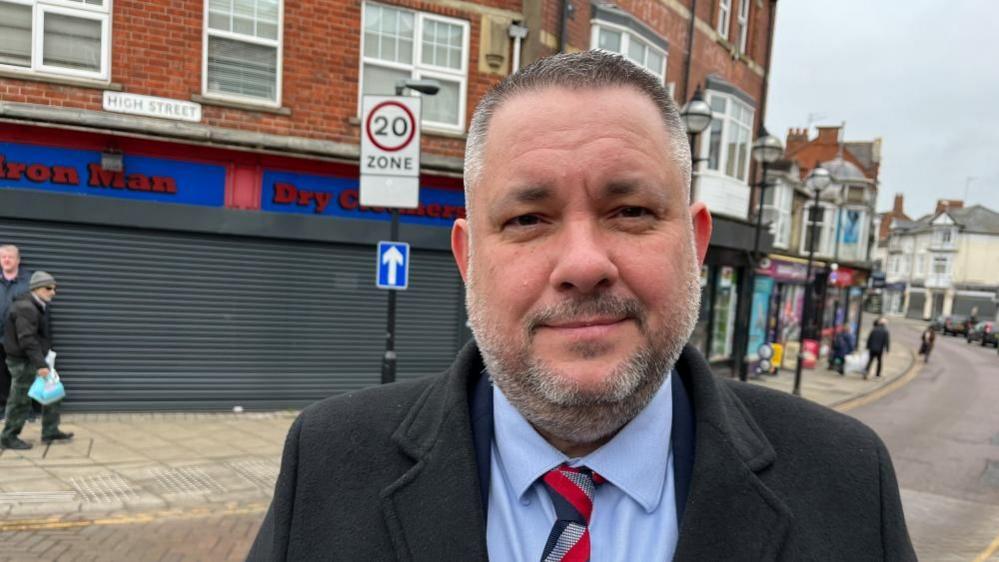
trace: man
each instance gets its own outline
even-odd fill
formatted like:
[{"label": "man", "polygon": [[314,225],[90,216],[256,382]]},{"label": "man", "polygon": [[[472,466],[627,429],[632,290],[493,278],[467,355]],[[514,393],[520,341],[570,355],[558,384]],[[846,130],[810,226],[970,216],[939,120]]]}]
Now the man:
[{"label": "man", "polygon": [[[36,377],[49,376],[50,370],[45,358],[51,348],[51,332],[49,306],[56,293],[56,281],[50,274],[37,270],[31,277],[29,285],[30,291],[18,297],[11,306],[5,321],[4,339],[3,344],[7,356],[6,363],[12,377],[12,383],[6,411],[6,422],[0,438],[0,448],[24,450],[30,449],[32,445],[20,439],[19,435],[30,412],[31,402],[28,392]],[[42,407],[42,441],[46,443],[72,438],[73,434],[59,431],[59,402]]]},{"label": "man", "polygon": [[3,415],[7,401],[11,383],[11,376],[6,364],[2,343],[3,339],[5,319],[10,305],[16,297],[28,291],[30,272],[20,269],[20,258],[19,249],[13,245],[2,245],[0,249],[0,415]]},{"label": "man", "polygon": [[877,362],[876,377],[880,377],[882,372],[882,355],[890,350],[890,335],[885,326],[887,320],[880,318],[874,321],[872,329],[867,340],[867,349],[869,353],[869,358],[864,375],[864,380],[868,379],[872,363],[876,360]]},{"label": "man", "polygon": [[711,218],[702,203],[689,204],[690,153],[674,103],[656,78],[616,55],[593,51],[547,58],[525,68],[489,92],[476,109],[468,135],[465,163],[467,219],[454,222],[451,247],[466,286],[467,308],[475,339],[442,376],[369,389],[329,399],[305,409],[289,432],[274,499],[250,554],[249,560],[381,560],[453,561],[914,559],[887,450],[873,432],[852,419],[791,396],[714,377],[700,353],[684,344],[693,329],[699,305],[699,268],[710,238]]}]

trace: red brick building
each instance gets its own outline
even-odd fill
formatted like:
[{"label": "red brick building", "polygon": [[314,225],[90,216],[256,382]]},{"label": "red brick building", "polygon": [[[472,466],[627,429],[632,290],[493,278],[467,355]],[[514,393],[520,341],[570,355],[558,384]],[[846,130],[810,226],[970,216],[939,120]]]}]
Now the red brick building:
[{"label": "red brick building", "polygon": [[719,212],[719,222],[705,274],[706,307],[698,341],[714,359],[731,358],[738,282],[743,268],[752,167],[749,149],[764,112],[775,0],[709,0],[627,1],[617,4],[528,0],[522,2],[202,0],[0,0],[0,242],[20,245],[26,266],[52,271],[63,289],[56,321],[64,372],[76,381],[71,405],[80,408],[204,408],[293,405],[376,382],[384,335],[385,295],[373,287],[373,242],[387,237],[387,210],[360,206],[357,198],[360,97],[365,93],[392,94],[397,79],[433,78],[442,84],[440,94],[424,98],[420,209],[403,212],[401,236],[413,246],[412,282],[399,301],[399,366],[402,379],[440,370],[467,336],[460,282],[448,255],[448,226],[463,210],[461,162],[468,119],[481,94],[517,67],[554,52],[599,48],[621,52],[663,79],[681,105],[701,85],[717,117],[698,146],[702,161],[695,193]]}]

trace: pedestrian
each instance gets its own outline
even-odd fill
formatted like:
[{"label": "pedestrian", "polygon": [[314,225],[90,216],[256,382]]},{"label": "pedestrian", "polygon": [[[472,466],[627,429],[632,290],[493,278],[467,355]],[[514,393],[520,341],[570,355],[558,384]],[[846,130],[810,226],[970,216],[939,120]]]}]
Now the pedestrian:
[{"label": "pedestrian", "polygon": [[832,348],[833,348],[832,356],[830,362],[830,368],[836,371],[841,375],[845,375],[845,357],[854,351],[855,345],[853,335],[850,331],[848,326],[840,326],[834,339]]},{"label": "pedestrian", "polygon": [[915,560],[888,451],[874,432],[854,419],[793,396],[714,375],[700,351],[686,343],[696,325],[700,303],[700,271],[711,236],[711,217],[703,202],[690,203],[690,151],[678,111],[661,80],[618,55],[600,50],[550,56],[519,70],[486,94],[473,114],[467,138],[464,174],[467,218],[455,220],[451,235],[452,252],[466,287],[466,308],[474,337],[444,374],[328,398],[303,410],[289,431],[274,498],[248,557],[252,561],[361,560],[464,561],[559,560],[851,560],[860,559]]},{"label": "pedestrian", "polygon": [[[29,286],[30,291],[16,298],[6,316],[3,345],[6,353],[6,363],[12,377],[12,384],[6,410],[6,420],[0,439],[0,448],[28,450],[32,445],[20,439],[19,435],[28,417],[31,407],[31,400],[27,393],[36,378],[48,376],[50,369],[45,358],[51,348],[52,340],[50,314],[51,302],[56,292],[56,281],[49,273],[37,271],[31,275]],[[42,406],[42,441],[46,443],[73,438],[73,433],[62,432],[59,428],[59,402]]]},{"label": "pedestrian", "polygon": [[924,357],[924,363],[928,363],[929,357],[933,349],[935,342],[935,332],[931,327],[927,327],[921,335],[921,344],[918,353]]},{"label": "pedestrian", "polygon": [[30,276],[30,272],[20,267],[20,253],[18,247],[13,245],[1,245],[0,250],[0,416],[4,415],[5,410],[11,385],[11,376],[5,361],[6,357],[2,344],[4,332],[4,320],[11,304],[16,297],[28,291]]},{"label": "pedestrian", "polygon": [[883,354],[888,352],[890,348],[890,334],[886,327],[886,320],[882,318],[875,320],[871,331],[868,336],[867,343],[867,349],[869,354],[869,358],[864,375],[864,380],[868,379],[871,366],[874,361],[877,361],[876,377],[880,377],[882,372]]}]

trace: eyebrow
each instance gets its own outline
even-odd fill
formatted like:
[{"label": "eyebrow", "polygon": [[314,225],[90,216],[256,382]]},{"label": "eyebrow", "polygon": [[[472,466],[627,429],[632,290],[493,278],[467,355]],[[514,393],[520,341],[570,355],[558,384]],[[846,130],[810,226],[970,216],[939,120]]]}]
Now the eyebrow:
[{"label": "eyebrow", "polygon": [[533,186],[529,187],[519,188],[512,191],[503,196],[499,202],[502,205],[506,205],[530,203],[534,203],[550,199],[553,195],[553,190],[547,186]]}]

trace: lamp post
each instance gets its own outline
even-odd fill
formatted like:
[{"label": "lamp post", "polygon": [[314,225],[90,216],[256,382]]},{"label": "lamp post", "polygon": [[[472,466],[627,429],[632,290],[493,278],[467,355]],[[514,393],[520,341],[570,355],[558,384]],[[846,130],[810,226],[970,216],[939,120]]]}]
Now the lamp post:
[{"label": "lamp post", "polygon": [[[809,251],[806,272],[806,289],[799,338],[799,345],[793,390],[794,395],[800,396],[801,392],[800,388],[802,373],[804,354],[805,331],[811,306],[813,288],[812,269],[815,245],[817,221],[814,216],[810,216],[810,234],[808,247]],[[814,191],[814,204],[809,211],[809,215],[820,211],[819,203],[820,193],[831,183],[830,173],[824,168],[818,166],[811,171],[806,181],[808,187]]]},{"label": "lamp post", "polygon": [[761,164],[762,168],[761,180],[753,186],[758,189],[757,197],[758,203],[753,250],[749,261],[748,274],[743,285],[742,296],[743,304],[739,310],[742,315],[740,325],[747,326],[747,330],[740,334],[737,349],[737,370],[740,381],[748,380],[749,333],[748,327],[751,319],[753,293],[755,284],[755,270],[760,260],[759,247],[762,228],[762,219],[765,189],[770,186],[767,180],[767,173],[768,165],[778,160],[783,154],[784,148],[780,140],[767,132],[765,128],[761,125],[755,142],[752,147],[752,158]]},{"label": "lamp post", "polygon": [[[381,384],[394,382],[396,377],[397,357],[395,350],[396,290],[388,290],[386,345],[381,370]],[[434,95],[440,90],[440,84],[435,80],[400,79],[395,84],[395,96],[401,96],[406,89],[411,89],[426,95]],[[399,213],[398,208],[391,208],[390,241],[397,241],[399,237]],[[421,125],[417,122],[416,127]]]},{"label": "lamp post", "polygon": [[698,163],[705,159],[696,156],[696,139],[710,124],[713,118],[711,108],[704,100],[701,88],[698,86],[691,100],[685,104],[681,110],[680,115],[687,132],[691,155],[691,177],[690,198],[692,202],[694,193],[694,179],[696,175],[696,168]]}]

